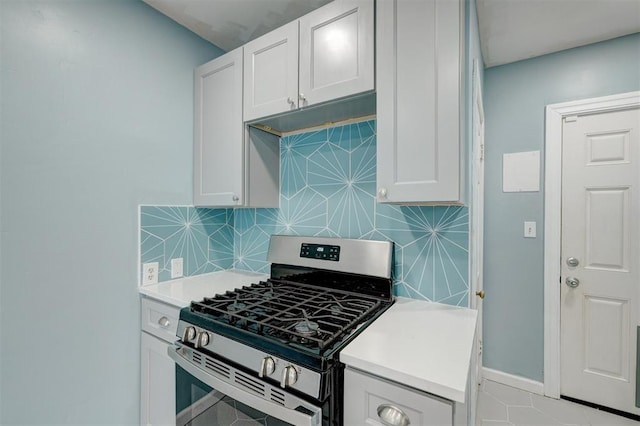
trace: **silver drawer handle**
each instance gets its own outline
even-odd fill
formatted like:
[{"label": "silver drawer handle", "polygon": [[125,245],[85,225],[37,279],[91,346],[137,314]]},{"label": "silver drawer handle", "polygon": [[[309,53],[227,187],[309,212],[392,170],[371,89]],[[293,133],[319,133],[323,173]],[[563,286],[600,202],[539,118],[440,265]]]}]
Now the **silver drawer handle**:
[{"label": "silver drawer handle", "polygon": [[399,408],[393,405],[387,404],[382,404],[377,408],[377,412],[379,417],[385,425],[390,426],[406,426],[410,425],[410,420],[408,416]]},{"label": "silver drawer handle", "polygon": [[170,321],[165,315],[158,320],[158,322],[160,326],[165,328],[169,327],[170,323]]}]

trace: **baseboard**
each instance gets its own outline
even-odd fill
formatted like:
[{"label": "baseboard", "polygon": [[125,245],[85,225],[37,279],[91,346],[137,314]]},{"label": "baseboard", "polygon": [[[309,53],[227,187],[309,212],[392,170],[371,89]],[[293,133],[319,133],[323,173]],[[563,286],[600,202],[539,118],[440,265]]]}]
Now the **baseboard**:
[{"label": "baseboard", "polygon": [[539,395],[544,395],[544,385],[543,383],[519,376],[484,367],[482,367],[482,377],[486,379],[519,389]]}]

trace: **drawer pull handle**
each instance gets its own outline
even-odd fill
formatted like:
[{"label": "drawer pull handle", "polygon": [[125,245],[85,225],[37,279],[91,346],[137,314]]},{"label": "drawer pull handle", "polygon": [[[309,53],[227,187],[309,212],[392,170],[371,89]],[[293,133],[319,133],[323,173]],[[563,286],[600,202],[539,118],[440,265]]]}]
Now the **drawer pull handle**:
[{"label": "drawer pull handle", "polygon": [[399,408],[393,405],[387,404],[382,404],[377,408],[377,412],[379,417],[385,425],[390,426],[406,426],[410,425],[410,420],[408,416]]},{"label": "drawer pull handle", "polygon": [[158,320],[158,322],[160,326],[165,328],[169,327],[170,323],[170,321],[165,315]]}]

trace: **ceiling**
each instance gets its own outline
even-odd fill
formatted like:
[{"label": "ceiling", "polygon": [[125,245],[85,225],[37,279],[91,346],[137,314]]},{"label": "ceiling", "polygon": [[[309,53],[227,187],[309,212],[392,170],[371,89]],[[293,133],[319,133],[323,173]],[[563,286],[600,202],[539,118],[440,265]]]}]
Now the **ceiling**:
[{"label": "ceiling", "polygon": [[[478,15],[480,38],[484,61],[487,67],[499,65],[630,34],[640,32],[640,0],[476,0]],[[143,0],[148,4],[227,52],[329,2],[331,0]]]}]

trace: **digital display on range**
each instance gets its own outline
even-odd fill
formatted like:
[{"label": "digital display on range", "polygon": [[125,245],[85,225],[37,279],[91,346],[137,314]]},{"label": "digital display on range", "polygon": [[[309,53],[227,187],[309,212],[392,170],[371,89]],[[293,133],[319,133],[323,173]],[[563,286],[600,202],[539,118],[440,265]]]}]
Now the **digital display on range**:
[{"label": "digital display on range", "polygon": [[329,245],[325,245],[302,243],[300,253],[300,257],[316,259],[320,260],[339,261],[340,253],[340,246]]}]

